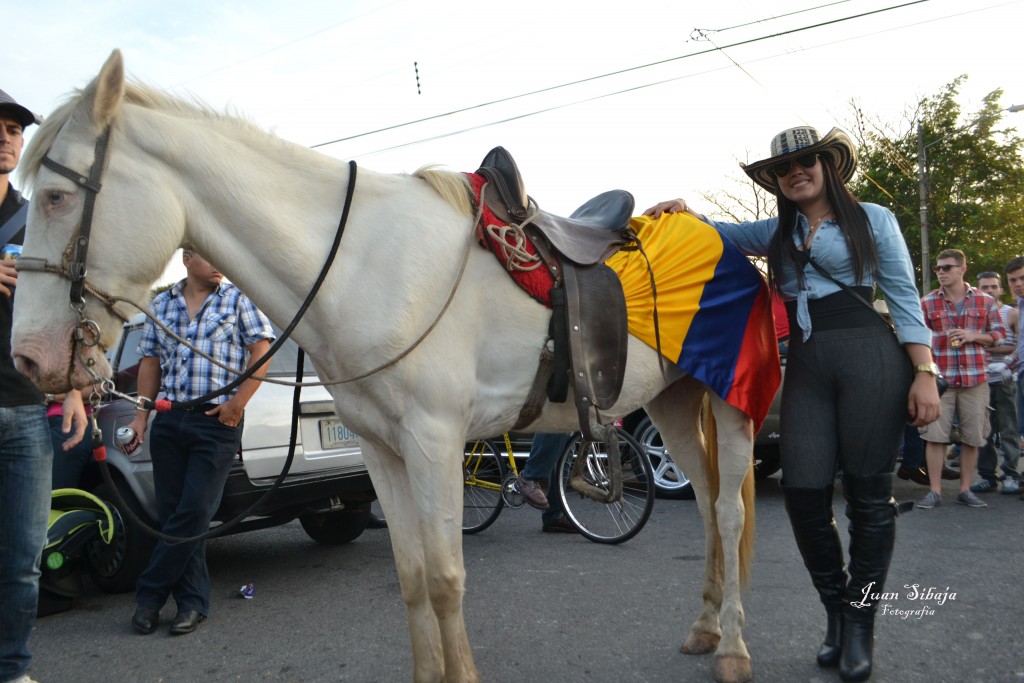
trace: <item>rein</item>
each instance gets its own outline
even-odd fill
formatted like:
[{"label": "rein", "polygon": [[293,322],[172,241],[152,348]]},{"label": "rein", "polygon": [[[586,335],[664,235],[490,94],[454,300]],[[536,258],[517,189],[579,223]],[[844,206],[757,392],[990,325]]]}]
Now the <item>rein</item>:
[{"label": "rein", "polygon": [[[71,180],[88,191],[75,252],[75,262],[69,266],[54,264],[37,257],[22,257],[17,264],[19,270],[51,273],[72,281],[71,306],[79,314],[79,323],[75,326],[72,354],[77,354],[83,368],[90,373],[104,392],[133,402],[137,407],[165,411],[175,407],[194,407],[233,390],[268,362],[290,336],[319,290],[336,256],[348,218],[355,187],[356,165],[354,160],[349,160],[350,176],[343,211],[332,247],[316,281],[292,320],[265,355],[244,372],[228,367],[203,352],[168,328],[145,308],[130,299],[105,292],[85,280],[85,259],[96,196],[101,188],[100,181],[108,163],[109,126],[96,142],[96,157],[88,178],[45,156],[42,162],[46,167]],[[178,342],[212,363],[238,377],[223,388],[187,402],[155,401],[145,397],[133,397],[117,391],[111,379],[99,377],[92,369],[96,361],[84,357],[81,347],[98,345],[100,334],[98,325],[85,316],[83,290],[99,300],[116,318],[126,322],[128,318],[116,308],[116,304],[125,303],[137,309]],[[446,300],[433,321],[411,345],[398,355],[372,369],[349,378],[311,382],[292,382],[264,377],[261,381],[290,386],[331,386],[361,380],[387,369],[407,356],[429,336],[450,306],[463,278],[474,239],[469,239],[460,268]],[[475,227],[480,221],[481,205],[473,222]],[[69,367],[69,380],[74,364],[73,357]]]}]

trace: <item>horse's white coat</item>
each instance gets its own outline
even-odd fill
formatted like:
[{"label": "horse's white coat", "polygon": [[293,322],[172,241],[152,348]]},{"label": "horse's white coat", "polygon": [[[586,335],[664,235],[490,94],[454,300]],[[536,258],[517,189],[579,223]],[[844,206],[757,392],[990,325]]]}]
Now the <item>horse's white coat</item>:
[{"label": "horse's white coat", "polygon": [[[464,572],[461,542],[462,454],[466,438],[490,436],[512,428],[533,380],[550,313],[518,289],[489,253],[474,246],[473,218],[461,203],[443,200],[440,189],[458,196],[465,188],[461,175],[433,170],[411,175],[383,175],[359,168],[351,216],[337,258],[321,291],[293,335],[310,356],[321,378],[345,379],[375,368],[408,348],[432,323],[454,287],[457,293],[435,328],[404,360],[364,380],[330,387],[339,416],[361,436],[366,462],[387,519],[408,616],[416,681],[474,681],[478,679],[462,616]],[[81,217],[83,190],[39,164],[43,154],[84,173],[92,164],[94,140],[106,125],[113,125],[110,159],[96,207],[87,278],[93,287],[141,301],[177,246],[187,242],[212,261],[278,324],[289,322],[315,280],[336,230],[350,170],[344,163],[279,140],[248,124],[125,82],[121,54],[115,51],[95,81],[52,115],[36,135],[23,163],[35,189],[24,253],[58,263]],[[645,404],[672,452],[692,478],[706,523],[709,550],[703,609],[683,649],[691,652],[717,650],[716,677],[736,682],[750,678],[749,658],[742,637],[740,540],[749,551],[752,527],[751,420],[713,396],[720,455],[717,473],[709,468],[698,418],[705,389],[693,379],[662,375],[655,351],[631,337],[625,386],[612,414],[623,415]],[[20,276],[13,339],[17,364],[48,392],[90,382],[78,362],[69,369],[69,331],[77,319],[67,305],[68,282],[46,273],[26,272]],[[572,403],[547,406],[531,430],[568,432],[576,427]],[[90,296],[86,312],[101,325],[104,345],[115,342],[120,322]],[[90,351],[102,372],[108,369],[98,348]],[[462,281],[456,277],[468,249]]]}]

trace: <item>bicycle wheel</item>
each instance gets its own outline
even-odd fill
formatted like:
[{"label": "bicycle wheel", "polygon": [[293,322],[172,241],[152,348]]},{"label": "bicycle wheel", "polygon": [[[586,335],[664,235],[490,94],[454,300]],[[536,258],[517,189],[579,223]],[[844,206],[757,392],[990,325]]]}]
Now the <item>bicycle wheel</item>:
[{"label": "bicycle wheel", "polygon": [[462,529],[465,534],[477,533],[487,528],[496,520],[504,505],[502,494],[502,486],[504,469],[498,450],[489,442],[485,440],[466,443],[464,457],[464,492]]},{"label": "bicycle wheel", "polygon": [[570,441],[559,462],[557,470],[560,497],[566,516],[585,538],[598,543],[615,544],[631,539],[642,529],[651,514],[655,497],[655,488],[651,465],[644,451],[630,435],[621,429],[617,429],[619,444],[617,457],[621,460],[622,478],[622,499],[611,503],[600,502],[587,497],[571,488],[569,481],[576,460],[580,457],[586,458],[583,470],[584,479],[593,486],[607,491],[610,487],[607,446],[603,443],[592,443],[584,454],[579,453],[582,437],[579,433]]}]

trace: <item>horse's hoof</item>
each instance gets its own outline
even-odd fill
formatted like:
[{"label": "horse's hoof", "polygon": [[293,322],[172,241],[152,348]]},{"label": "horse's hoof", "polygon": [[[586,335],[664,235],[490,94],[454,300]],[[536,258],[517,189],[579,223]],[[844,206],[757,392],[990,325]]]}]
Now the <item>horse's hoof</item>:
[{"label": "horse's hoof", "polygon": [[715,658],[713,673],[714,679],[720,683],[748,683],[753,680],[753,675],[749,657],[745,657],[733,655],[722,655]]},{"label": "horse's hoof", "polygon": [[715,633],[699,631],[691,631],[686,640],[679,649],[684,653],[689,654],[706,654],[716,651],[720,639],[720,635]]}]

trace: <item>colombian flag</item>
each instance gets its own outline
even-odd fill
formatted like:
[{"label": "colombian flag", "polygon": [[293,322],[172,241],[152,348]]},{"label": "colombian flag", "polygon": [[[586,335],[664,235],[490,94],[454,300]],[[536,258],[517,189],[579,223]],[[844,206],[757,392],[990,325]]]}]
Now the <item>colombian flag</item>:
[{"label": "colombian flag", "polygon": [[[779,387],[781,372],[769,293],[765,279],[752,263],[714,228],[688,213],[663,214],[658,220],[645,216],[631,218],[630,225],[638,236],[654,273],[662,354],[754,420],[758,430]],[[620,277],[626,298],[629,332],[656,349],[654,301],[646,259],[639,251],[620,251],[605,261]]]}]

